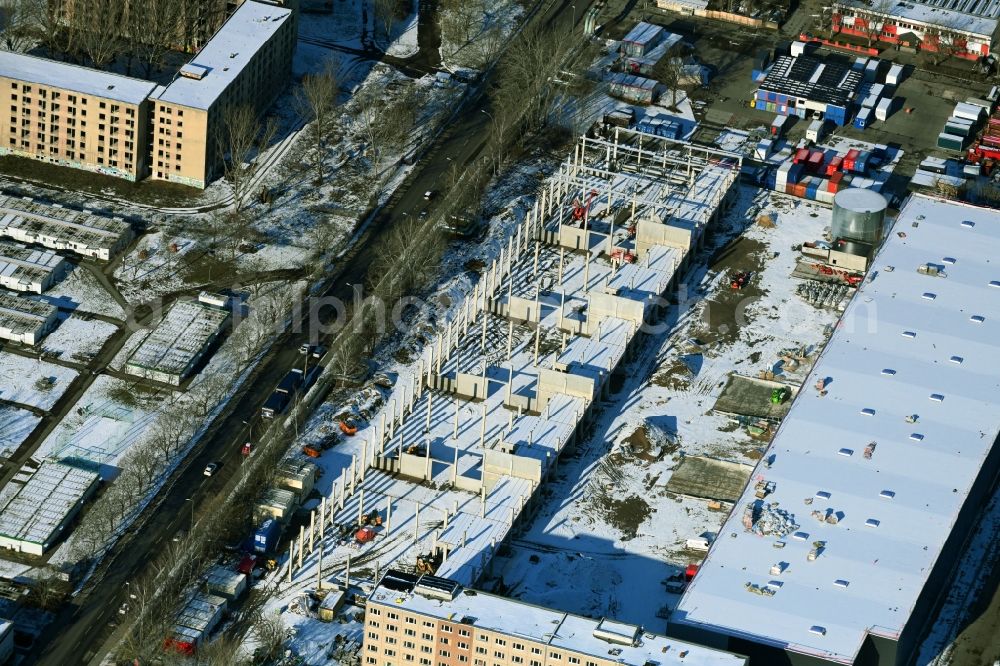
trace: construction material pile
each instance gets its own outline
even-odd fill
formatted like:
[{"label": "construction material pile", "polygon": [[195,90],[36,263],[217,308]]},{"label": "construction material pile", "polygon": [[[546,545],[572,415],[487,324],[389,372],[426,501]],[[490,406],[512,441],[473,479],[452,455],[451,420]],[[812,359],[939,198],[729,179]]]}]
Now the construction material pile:
[{"label": "construction material pile", "polygon": [[745,508],[743,519],[744,529],[760,536],[773,536],[781,538],[798,529],[799,525],[795,522],[794,515],[778,507],[774,504],[757,501],[748,503]]}]

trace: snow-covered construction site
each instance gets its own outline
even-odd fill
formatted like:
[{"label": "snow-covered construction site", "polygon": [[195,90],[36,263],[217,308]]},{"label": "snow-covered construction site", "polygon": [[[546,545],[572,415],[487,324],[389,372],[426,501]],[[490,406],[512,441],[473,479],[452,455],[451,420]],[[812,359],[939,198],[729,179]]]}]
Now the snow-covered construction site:
[{"label": "snow-covered construction site", "polygon": [[322,498],[290,547],[289,556],[275,577],[292,582],[286,593],[297,593],[335,575],[370,590],[380,571],[390,566],[449,578],[473,586],[489,570],[495,554],[517,524],[538,509],[546,482],[560,466],[560,454],[586,434],[603,399],[610,394],[615,370],[631,356],[645,326],[662,325],[669,294],[688,265],[690,255],[704,244],[706,231],[735,202],[741,158],[732,153],[625,131],[606,141],[583,139],[551,178],[463,302],[451,307],[455,316],[404,372],[384,408],[323,460],[326,473],[316,487]]}]

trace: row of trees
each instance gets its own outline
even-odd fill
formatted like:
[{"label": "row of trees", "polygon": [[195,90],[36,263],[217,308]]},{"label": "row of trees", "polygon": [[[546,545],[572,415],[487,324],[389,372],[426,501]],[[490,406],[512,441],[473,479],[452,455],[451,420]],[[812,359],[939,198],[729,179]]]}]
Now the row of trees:
[{"label": "row of trees", "polygon": [[6,50],[23,51],[39,44],[53,56],[88,64],[97,68],[107,68],[118,58],[125,58],[126,73],[131,74],[135,63],[141,64],[144,75],[148,77],[161,67],[168,50],[193,50],[206,40],[225,20],[227,8],[226,0],[0,0],[0,43]]}]

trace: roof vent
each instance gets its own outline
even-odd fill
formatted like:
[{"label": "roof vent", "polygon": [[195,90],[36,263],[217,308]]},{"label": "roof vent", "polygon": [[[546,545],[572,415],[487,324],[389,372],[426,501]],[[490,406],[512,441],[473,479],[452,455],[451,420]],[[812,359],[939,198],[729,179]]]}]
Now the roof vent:
[{"label": "roof vent", "polygon": [[969,220],[963,220],[961,224],[962,227],[968,228],[972,228],[976,225],[973,221]]},{"label": "roof vent", "polygon": [[963,363],[964,359],[963,357],[959,356],[955,355],[957,356],[952,356],[950,357],[950,361],[954,363],[959,364]]},{"label": "roof vent", "polygon": [[837,452],[841,455],[845,456],[849,456],[853,455],[853,450],[849,448],[842,448]]},{"label": "roof vent", "polygon": [[792,538],[803,541],[809,538],[809,534],[805,532],[800,531],[796,532],[792,535]]},{"label": "roof vent", "polygon": [[955,264],[957,260],[953,257],[943,257],[942,260],[945,264],[953,265]]},{"label": "roof vent", "polygon": [[827,631],[825,627],[818,625],[811,626],[809,631],[814,634],[820,635],[821,636],[825,636]]},{"label": "roof vent", "polygon": [[933,401],[941,402],[944,400],[944,396],[942,394],[934,393],[929,396],[929,398]]},{"label": "roof vent", "polygon": [[921,441],[924,439],[924,435],[920,433],[913,433],[910,435],[910,439],[916,441]]},{"label": "roof vent", "polygon": [[876,519],[872,518],[870,518],[865,521],[865,525],[868,527],[878,527],[880,523],[880,521]]},{"label": "roof vent", "polygon": [[996,280],[992,280],[991,282],[990,280],[989,286],[994,287],[1000,287],[1000,281]]},{"label": "roof vent", "polygon": [[232,52],[229,57],[232,59],[235,59],[238,55],[238,53],[236,52]]},{"label": "roof vent", "polygon": [[878,494],[883,498],[890,499],[895,497],[895,492],[891,490],[885,489]]},{"label": "roof vent", "polygon": [[880,372],[884,375],[892,376],[896,374],[896,370],[895,370],[891,368],[885,368]]},{"label": "roof vent", "polygon": [[844,579],[836,579],[833,584],[838,587],[845,588],[849,587],[849,581],[848,581]]},{"label": "roof vent", "polygon": [[922,298],[929,300],[933,300],[936,298],[936,294],[935,294],[931,292],[925,292],[922,294]]},{"label": "roof vent", "polygon": [[985,321],[985,317],[981,315],[974,315],[970,317],[970,321],[974,323],[982,323]]},{"label": "roof vent", "polygon": [[874,416],[876,412],[873,408],[864,408],[861,410],[861,414],[864,415],[870,416]]},{"label": "roof vent", "polygon": [[832,496],[831,495],[830,492],[826,491],[817,491],[815,495],[817,498],[828,499]]},{"label": "roof vent", "polygon": [[112,84],[110,85],[108,85],[107,88],[108,90],[112,90],[116,87]]},{"label": "roof vent", "polygon": [[904,330],[902,333],[903,337],[911,338],[912,339],[916,337],[916,331]]}]

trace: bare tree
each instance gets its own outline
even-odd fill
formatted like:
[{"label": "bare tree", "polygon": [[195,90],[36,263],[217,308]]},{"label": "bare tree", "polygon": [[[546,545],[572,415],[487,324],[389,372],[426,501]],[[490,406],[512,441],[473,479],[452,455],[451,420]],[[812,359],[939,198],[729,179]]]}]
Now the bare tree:
[{"label": "bare tree", "polygon": [[32,33],[33,23],[30,4],[25,0],[0,0],[0,48],[15,52],[22,52],[31,47],[35,40]]},{"label": "bare tree", "polygon": [[278,655],[286,639],[286,630],[279,614],[265,614],[258,619],[253,628],[253,632],[259,646],[256,656],[260,663],[268,663]]},{"label": "bare tree", "polygon": [[384,121],[387,117],[384,101],[381,96],[369,88],[366,88],[354,96],[353,102],[355,108],[354,117],[356,130],[366,145],[366,151],[372,164],[373,170],[377,173],[380,167],[382,155],[385,145],[386,129]]},{"label": "bare tree", "polygon": [[485,3],[479,0],[442,0],[439,10],[441,35],[445,41],[459,44],[457,51],[469,44],[482,29],[484,21],[486,8]]},{"label": "bare tree", "polygon": [[875,42],[879,41],[879,37],[890,11],[895,4],[894,0],[872,0],[870,7],[866,9],[860,14],[864,22],[864,32],[869,48]]},{"label": "bare tree", "polygon": [[80,49],[96,68],[104,68],[113,60],[121,47],[119,39],[120,29],[108,27],[122,25],[124,4],[116,0],[74,0],[72,13],[69,22],[69,29],[75,36]]},{"label": "bare tree", "polygon": [[333,112],[335,108],[338,89],[338,81],[333,63],[327,62],[319,73],[305,75],[296,95],[301,112],[305,120],[310,123],[309,136],[312,142],[313,161],[316,172],[314,183],[318,185],[323,183],[325,176],[325,161],[332,134],[335,128]]},{"label": "bare tree", "polygon": [[132,0],[128,6],[126,21],[126,34],[131,47],[131,52],[144,66],[144,74],[148,79],[163,63],[163,59],[172,44],[178,43],[182,30],[181,21],[183,4],[182,0]]},{"label": "bare tree", "polygon": [[253,178],[259,167],[259,162],[253,159],[265,147],[272,141],[277,129],[276,123],[270,117],[261,130],[256,112],[250,105],[228,106],[222,114],[222,121],[216,143],[220,160],[223,164],[225,178],[230,183],[233,193],[233,205],[235,213],[240,213],[245,206]]}]

